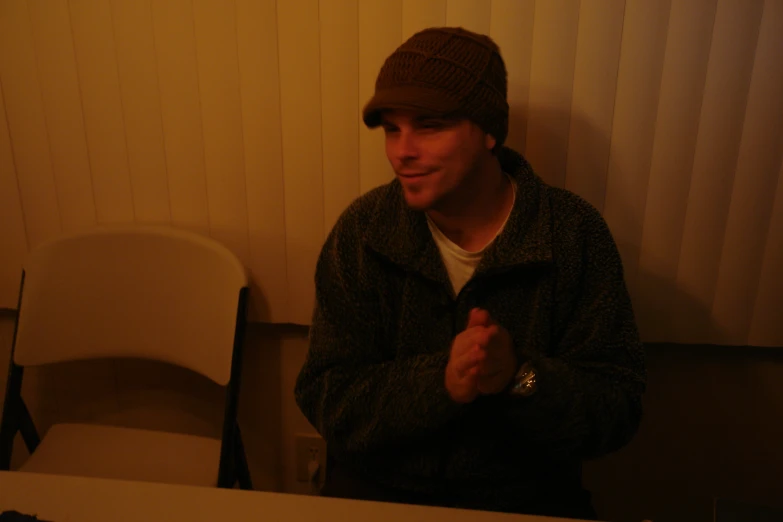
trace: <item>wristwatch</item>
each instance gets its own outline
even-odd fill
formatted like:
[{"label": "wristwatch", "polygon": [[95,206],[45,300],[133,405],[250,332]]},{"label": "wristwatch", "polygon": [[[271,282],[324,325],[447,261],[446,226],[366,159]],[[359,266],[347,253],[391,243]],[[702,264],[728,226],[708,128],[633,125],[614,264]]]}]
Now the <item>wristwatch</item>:
[{"label": "wristwatch", "polygon": [[531,362],[532,361],[527,361],[522,365],[517,373],[512,380],[509,392],[511,395],[522,396],[530,396],[537,390],[536,381],[536,374]]}]

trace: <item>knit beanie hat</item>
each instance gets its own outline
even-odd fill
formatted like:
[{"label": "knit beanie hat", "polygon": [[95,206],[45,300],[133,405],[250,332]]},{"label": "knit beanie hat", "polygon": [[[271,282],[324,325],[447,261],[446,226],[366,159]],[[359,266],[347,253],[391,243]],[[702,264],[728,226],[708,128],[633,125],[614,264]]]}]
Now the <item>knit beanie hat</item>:
[{"label": "knit beanie hat", "polygon": [[363,110],[363,121],[370,129],[381,125],[381,112],[385,109],[404,109],[415,110],[431,116],[466,117],[495,138],[498,147],[504,143],[508,131],[507,72],[498,47],[488,36],[474,33],[463,28],[442,27],[425,29],[413,35],[392,53],[386,60],[377,77],[374,95]]}]

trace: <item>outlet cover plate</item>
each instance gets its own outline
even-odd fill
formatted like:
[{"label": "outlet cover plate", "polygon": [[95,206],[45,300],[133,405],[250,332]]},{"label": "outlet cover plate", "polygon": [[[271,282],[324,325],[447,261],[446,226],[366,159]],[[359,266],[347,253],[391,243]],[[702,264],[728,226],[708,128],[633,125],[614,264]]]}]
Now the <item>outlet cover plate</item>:
[{"label": "outlet cover plate", "polygon": [[305,483],[309,481],[309,473],[308,466],[311,459],[317,460],[320,466],[318,478],[321,484],[325,476],[326,468],[326,444],[323,438],[316,434],[299,433],[295,435],[295,450],[297,475],[297,481]]}]

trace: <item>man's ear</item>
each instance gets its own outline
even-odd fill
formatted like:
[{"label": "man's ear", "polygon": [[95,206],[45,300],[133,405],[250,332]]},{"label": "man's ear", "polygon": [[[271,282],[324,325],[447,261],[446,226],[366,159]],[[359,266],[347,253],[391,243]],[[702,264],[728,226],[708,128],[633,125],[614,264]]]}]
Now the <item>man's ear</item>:
[{"label": "man's ear", "polygon": [[494,150],[497,143],[497,140],[491,134],[487,133],[486,135],[485,133],[485,145],[488,150],[492,151]]}]

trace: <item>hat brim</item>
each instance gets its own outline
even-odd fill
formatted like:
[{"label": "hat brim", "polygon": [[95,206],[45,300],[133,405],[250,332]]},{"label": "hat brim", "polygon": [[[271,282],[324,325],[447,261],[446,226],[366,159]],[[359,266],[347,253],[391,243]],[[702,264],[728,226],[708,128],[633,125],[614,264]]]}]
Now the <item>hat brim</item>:
[{"label": "hat brim", "polygon": [[384,111],[393,110],[409,110],[418,112],[428,116],[457,116],[461,111],[461,106],[456,100],[444,95],[443,90],[436,90],[418,85],[399,85],[392,88],[377,91],[363,109],[363,121],[368,128],[375,128],[382,124],[382,115]]}]

